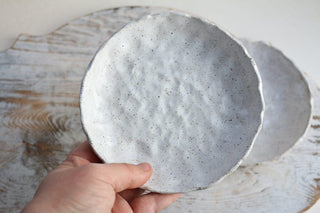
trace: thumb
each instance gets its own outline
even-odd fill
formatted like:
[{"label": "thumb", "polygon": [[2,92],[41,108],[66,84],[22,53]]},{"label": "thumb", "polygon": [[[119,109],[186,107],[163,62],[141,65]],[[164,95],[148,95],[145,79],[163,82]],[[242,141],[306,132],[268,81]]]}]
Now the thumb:
[{"label": "thumb", "polygon": [[104,180],[106,182],[112,186],[115,192],[120,192],[126,189],[130,189],[137,188],[143,185],[151,176],[152,172],[152,168],[150,164],[146,163],[142,163],[137,165],[121,163],[113,163],[109,164],[95,164],[100,167],[99,169]]}]

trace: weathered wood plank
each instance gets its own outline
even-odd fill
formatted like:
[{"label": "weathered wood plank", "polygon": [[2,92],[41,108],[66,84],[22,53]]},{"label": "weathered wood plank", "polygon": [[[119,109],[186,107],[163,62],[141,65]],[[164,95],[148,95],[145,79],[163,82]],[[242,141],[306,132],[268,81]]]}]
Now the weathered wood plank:
[{"label": "weathered wood plank", "polygon": [[[103,10],[74,20],[51,33],[43,36],[36,36],[22,35],[10,49],[0,54],[0,212],[18,212],[31,198],[38,184],[47,173],[64,159],[67,153],[77,144],[85,140],[85,136],[81,128],[78,101],[81,79],[88,64],[97,48],[117,30],[130,21],[148,13],[153,13],[166,9],[139,7],[125,7],[117,9]],[[297,212],[305,210],[315,202],[320,196],[319,182],[320,178],[320,91],[311,81],[311,86],[314,97],[314,106],[312,123],[305,139],[299,143],[289,152],[279,160],[250,167],[242,167],[224,180],[207,190],[184,194],[176,203],[166,210],[166,212],[284,212]]]}]

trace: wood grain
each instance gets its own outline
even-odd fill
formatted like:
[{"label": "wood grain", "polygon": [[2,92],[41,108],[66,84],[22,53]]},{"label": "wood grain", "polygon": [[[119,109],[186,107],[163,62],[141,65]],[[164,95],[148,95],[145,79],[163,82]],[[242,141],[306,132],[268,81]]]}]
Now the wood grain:
[{"label": "wood grain", "polygon": [[[13,46],[5,52],[0,53],[0,212],[17,212],[31,199],[36,188],[44,176],[53,168],[62,161],[73,147],[86,139],[81,127],[78,102],[78,98],[81,80],[87,66],[98,47],[117,30],[130,21],[146,14],[162,11],[167,9],[140,7],[124,7],[116,9],[104,10],[76,19],[47,35],[39,36],[21,35]],[[305,139],[297,144],[293,149],[280,159],[250,167],[241,167],[221,182],[209,189],[185,194],[173,205],[164,212],[269,212],[301,212],[313,205],[320,196],[320,98],[320,91],[312,81],[310,81],[314,99],[313,119]]]}]

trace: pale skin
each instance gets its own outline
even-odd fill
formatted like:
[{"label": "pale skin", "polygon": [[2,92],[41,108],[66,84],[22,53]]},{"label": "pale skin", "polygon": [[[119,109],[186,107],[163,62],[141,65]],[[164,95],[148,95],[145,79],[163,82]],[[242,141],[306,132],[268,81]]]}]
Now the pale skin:
[{"label": "pale skin", "polygon": [[71,213],[75,212],[80,213],[88,212],[101,213],[111,212],[116,213],[128,213],[132,212],[143,213],[149,213],[158,212],[173,203],[181,194],[164,194],[152,193],[140,195],[145,191],[139,188],[150,178],[152,171],[152,167],[147,163],[143,163],[138,165],[126,164],[103,164],[100,160],[94,153],[87,141],[77,147],[67,158],[64,162],[48,174],[39,186],[32,200],[22,211],[24,213],[35,213],[40,212],[53,213],[57,212],[62,213]]}]

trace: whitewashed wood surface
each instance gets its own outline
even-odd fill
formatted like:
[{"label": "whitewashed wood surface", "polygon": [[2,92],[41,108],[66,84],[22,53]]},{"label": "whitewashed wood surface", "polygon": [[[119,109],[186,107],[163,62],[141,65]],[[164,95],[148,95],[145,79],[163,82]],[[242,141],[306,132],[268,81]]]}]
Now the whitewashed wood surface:
[{"label": "whitewashed wood surface", "polygon": [[[123,7],[118,9],[112,9],[96,12],[73,21],[47,35],[39,36],[21,35],[13,46],[5,52],[0,53],[0,212],[18,212],[31,199],[36,188],[46,173],[62,161],[72,148],[86,139],[81,128],[78,101],[81,79],[89,62],[99,45],[125,24],[134,19],[146,14],[160,11],[166,9],[139,7]],[[302,212],[314,204],[320,196],[320,89],[311,82],[314,99],[313,118],[305,139],[299,143],[289,152],[279,160],[249,167],[242,167],[222,181],[210,189],[186,194],[164,212],[266,212],[270,213],[275,212],[285,213],[296,212]]]}]

